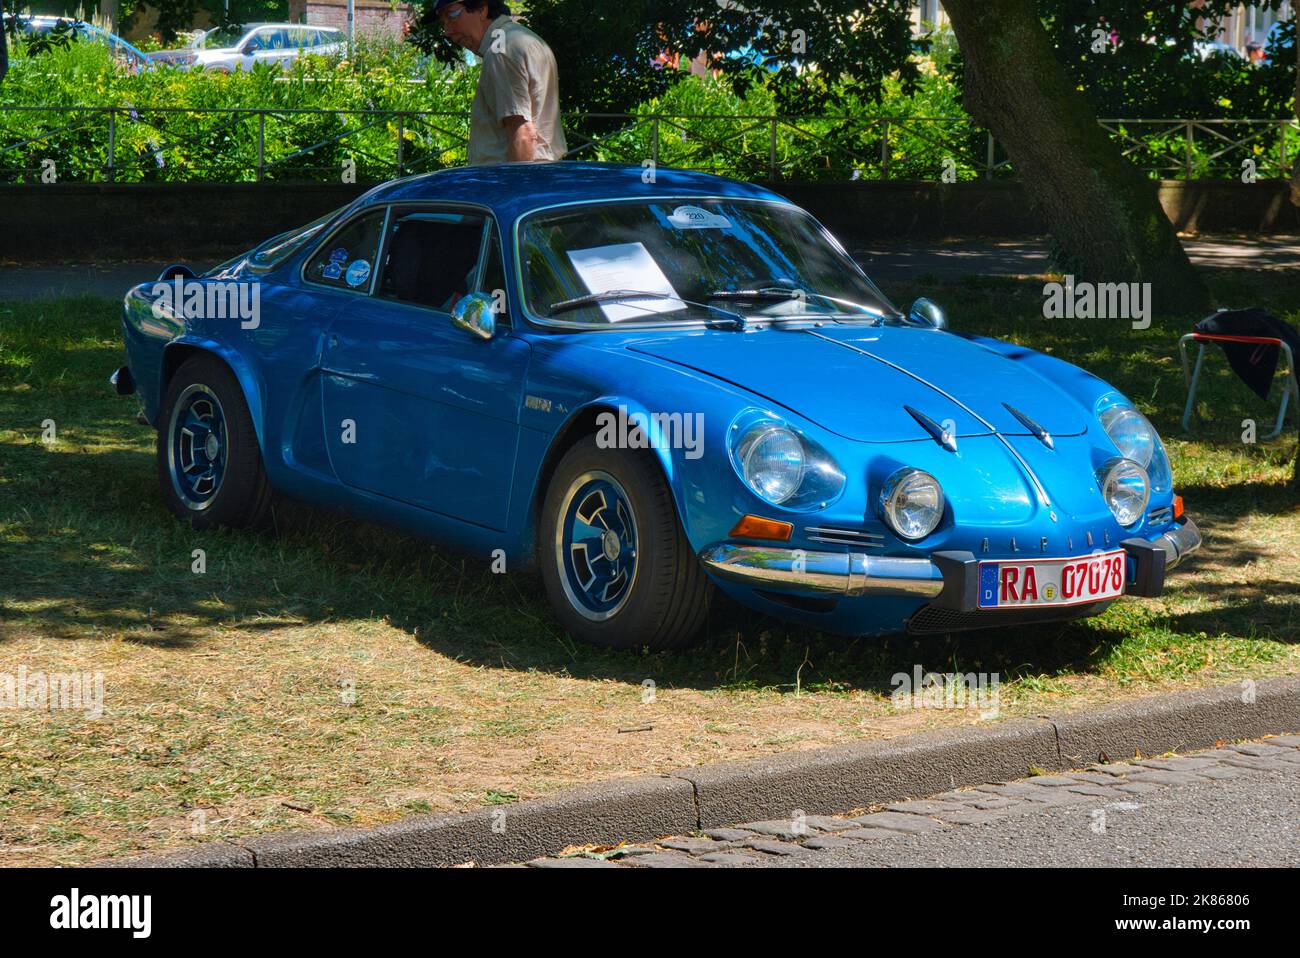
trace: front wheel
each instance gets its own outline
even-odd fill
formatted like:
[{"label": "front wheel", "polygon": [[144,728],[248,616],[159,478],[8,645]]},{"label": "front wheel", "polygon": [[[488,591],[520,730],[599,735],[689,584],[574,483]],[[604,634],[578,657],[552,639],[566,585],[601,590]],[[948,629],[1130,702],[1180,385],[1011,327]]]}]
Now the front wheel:
[{"label": "front wheel", "polygon": [[593,435],[578,441],[561,459],[546,491],[539,532],[539,560],[547,595],[568,633],[588,643],[607,647],[667,649],[692,645],[704,625],[713,589],[680,527],[669,488],[651,454],[635,450],[608,450],[599,448]]},{"label": "front wheel", "polygon": [[162,499],[177,517],[200,529],[222,526],[234,528],[259,525],[270,509],[271,491],[262,463],[254,426],[238,380],[224,363],[210,355],[197,355],[184,362],[169,382],[162,405],[157,443],[157,471]]}]

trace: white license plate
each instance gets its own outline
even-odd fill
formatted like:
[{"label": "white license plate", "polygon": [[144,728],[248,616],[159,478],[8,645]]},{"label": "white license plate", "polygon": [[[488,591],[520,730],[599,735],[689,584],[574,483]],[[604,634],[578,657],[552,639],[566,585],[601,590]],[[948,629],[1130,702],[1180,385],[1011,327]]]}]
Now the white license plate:
[{"label": "white license plate", "polygon": [[1126,551],[1118,550],[1075,558],[1028,561],[984,561],[979,564],[978,606],[982,609],[1018,608],[1085,604],[1123,595],[1127,576]]}]

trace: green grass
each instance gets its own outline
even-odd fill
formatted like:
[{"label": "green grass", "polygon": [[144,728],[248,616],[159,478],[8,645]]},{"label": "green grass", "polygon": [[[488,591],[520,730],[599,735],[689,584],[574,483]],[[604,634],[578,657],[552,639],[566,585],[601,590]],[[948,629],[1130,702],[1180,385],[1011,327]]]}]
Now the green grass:
[{"label": "green grass", "polygon": [[[1173,345],[1196,317],[1160,318],[1145,332],[1115,321],[1049,322],[1041,319],[1041,283],[930,280],[889,291],[900,303],[925,294],[945,305],[954,328],[1004,337],[1083,365],[1127,392],[1159,427],[1173,456],[1178,487],[1207,535],[1206,550],[1159,601],[1125,600],[1091,621],[953,636],[854,640],[819,635],[743,612],[723,610],[701,648],[681,654],[640,655],[580,647],[558,630],[532,573],[501,574],[412,537],[300,506],[279,510],[275,533],[194,532],[171,519],[156,494],[151,430],[134,423],[135,401],[112,396],[105,376],[122,361],[114,301],[85,298],[0,306],[0,670],[103,670],[107,687],[106,717],[92,722],[75,713],[0,711],[0,864],[85,862],[109,855],[284,828],[383,821],[405,814],[512,802],[574,783],[976,720],[968,712],[896,712],[889,700],[894,673],[923,670],[999,673],[1002,715],[1034,714],[1154,691],[1297,671],[1300,497],[1291,485],[1296,431],[1271,444],[1242,444],[1241,418],[1272,419],[1215,355],[1202,393],[1209,422],[1195,440],[1178,438],[1183,388]],[[1217,275],[1214,282],[1224,302],[1260,302],[1295,322],[1300,283],[1277,274]],[[196,547],[207,553],[207,575],[189,571]],[[641,703],[641,681],[656,681],[656,703]],[[207,815],[207,833],[191,834],[191,814]],[[56,422],[57,442],[42,442],[43,421]]]}]

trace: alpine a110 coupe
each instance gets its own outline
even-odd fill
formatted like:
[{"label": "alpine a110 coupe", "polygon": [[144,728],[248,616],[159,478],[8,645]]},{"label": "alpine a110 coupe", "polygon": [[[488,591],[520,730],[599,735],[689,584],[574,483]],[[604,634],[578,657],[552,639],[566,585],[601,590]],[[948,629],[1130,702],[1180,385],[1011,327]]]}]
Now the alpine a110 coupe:
[{"label": "alpine a110 coupe", "polygon": [[606,647],[682,647],[700,636],[717,589],[753,609],[812,628],[845,635],[948,632],[1095,615],[1121,596],[1159,596],[1167,573],[1200,546],[1201,536],[1176,496],[1168,456],[1154,428],[1130,400],[1102,380],[1053,356],[949,328],[943,312],[927,299],[898,310],[814,217],[770,190],[705,174],[564,161],[460,168],[383,183],[344,208],[199,275],[180,265],[125,295],[122,326],[129,363],[112,376],[119,393],[137,393],[156,432],[160,495],[174,514],[198,528],[257,526],[278,494],[383,522],[513,568],[536,564],[560,624],[573,636]]}]

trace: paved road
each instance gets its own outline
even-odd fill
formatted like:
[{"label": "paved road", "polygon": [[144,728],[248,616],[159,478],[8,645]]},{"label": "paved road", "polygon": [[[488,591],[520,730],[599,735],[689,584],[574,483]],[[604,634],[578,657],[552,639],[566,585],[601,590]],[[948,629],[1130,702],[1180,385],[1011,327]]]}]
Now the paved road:
[{"label": "paved road", "polygon": [[1182,756],[1094,766],[1084,770],[944,793],[927,800],[903,802],[858,816],[807,816],[785,820],[747,823],[694,836],[679,836],[636,847],[614,861],[549,859],[528,863],[537,867],[764,867],[1201,866],[1300,866],[1300,736],[1288,736]]},{"label": "paved road", "polygon": [[[159,260],[94,264],[63,264],[41,265],[10,264],[0,265],[0,300],[26,300],[87,294],[115,298],[123,296],[128,289],[144,281],[155,279],[169,263]],[[208,262],[189,264],[205,269],[215,265],[222,260],[215,258]]]},{"label": "paved road", "polygon": [[[882,280],[900,280],[927,273],[942,278],[966,275],[1042,275],[1047,269],[1048,245],[1046,239],[941,242],[935,243],[907,242],[855,245],[851,251],[870,276]],[[1222,236],[1184,239],[1182,245],[1195,265],[1213,268],[1281,269],[1300,267],[1300,243],[1292,236],[1261,237]]]},{"label": "paved road", "polygon": [[[909,242],[854,246],[853,254],[873,278],[885,284],[927,274],[943,278],[966,275],[1039,275],[1047,268],[1047,245],[1046,240],[933,242],[929,243]],[[162,259],[101,264],[0,265],[0,301],[81,294],[117,297],[137,283],[157,277],[166,264]],[[1183,241],[1191,259],[1201,266],[1273,269],[1300,268],[1300,243],[1293,237],[1218,237]],[[216,264],[224,257],[218,256],[189,263],[200,271]]]}]

